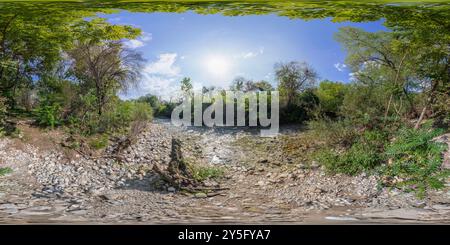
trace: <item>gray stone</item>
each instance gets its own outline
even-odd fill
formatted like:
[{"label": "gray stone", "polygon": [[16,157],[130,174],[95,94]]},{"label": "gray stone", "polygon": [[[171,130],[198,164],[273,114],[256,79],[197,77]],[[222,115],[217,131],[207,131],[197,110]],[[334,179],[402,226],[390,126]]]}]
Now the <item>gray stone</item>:
[{"label": "gray stone", "polygon": [[18,209],[16,205],[12,204],[1,204],[0,206],[0,210],[2,211],[10,214],[14,214],[18,212]]}]

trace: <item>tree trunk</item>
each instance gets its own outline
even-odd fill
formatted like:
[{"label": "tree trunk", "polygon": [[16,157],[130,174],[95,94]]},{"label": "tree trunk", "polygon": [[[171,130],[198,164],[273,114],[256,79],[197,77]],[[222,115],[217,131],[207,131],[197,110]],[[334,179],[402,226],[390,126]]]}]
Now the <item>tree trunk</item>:
[{"label": "tree trunk", "polygon": [[189,169],[182,155],[181,146],[181,141],[178,139],[172,139],[171,160],[168,166],[167,171],[165,171],[160,167],[156,164],[153,166],[153,170],[159,174],[162,178],[168,182],[173,186],[180,188],[184,187],[193,188],[200,184],[194,179],[193,175]]},{"label": "tree trunk", "polygon": [[385,113],[384,118],[384,122],[386,122],[389,112],[393,96],[391,93],[389,100]]},{"label": "tree trunk", "polygon": [[427,108],[427,106],[425,106],[422,111],[419,118],[414,127],[414,129],[419,129],[420,125],[424,118]]}]

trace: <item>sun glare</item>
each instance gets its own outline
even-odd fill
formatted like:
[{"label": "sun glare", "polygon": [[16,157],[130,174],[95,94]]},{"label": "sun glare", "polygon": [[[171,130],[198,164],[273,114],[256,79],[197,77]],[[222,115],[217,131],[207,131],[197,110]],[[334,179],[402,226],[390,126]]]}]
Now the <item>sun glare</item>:
[{"label": "sun glare", "polygon": [[207,71],[211,74],[215,76],[222,76],[226,75],[229,71],[230,67],[230,63],[228,59],[226,57],[222,56],[214,55],[216,56],[208,56],[205,60],[205,64]]}]

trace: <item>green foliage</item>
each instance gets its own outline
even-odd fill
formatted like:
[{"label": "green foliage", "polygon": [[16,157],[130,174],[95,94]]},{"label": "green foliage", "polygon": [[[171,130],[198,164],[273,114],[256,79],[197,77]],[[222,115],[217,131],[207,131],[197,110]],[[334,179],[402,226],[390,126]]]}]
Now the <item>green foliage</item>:
[{"label": "green foliage", "polygon": [[113,133],[122,130],[127,131],[132,122],[137,121],[150,121],[152,118],[152,110],[149,104],[140,102],[128,101],[118,102],[114,109],[108,111],[103,114],[99,119],[98,132],[109,132]]},{"label": "green foliage", "polygon": [[0,176],[3,176],[11,173],[14,171],[9,167],[3,167],[1,168],[0,169]]},{"label": "green foliage", "polygon": [[352,121],[355,125],[372,127],[377,125],[382,122],[385,111],[385,103],[387,103],[388,99],[386,95],[382,89],[378,87],[360,85],[356,84],[351,84],[348,88],[347,92],[345,93],[340,112],[340,115]]},{"label": "green foliage", "polygon": [[219,178],[224,176],[225,172],[223,168],[215,166],[201,166],[193,164],[190,164],[189,166],[192,172],[194,178],[198,181],[203,181],[209,179],[214,179]]},{"label": "green foliage", "polygon": [[275,75],[279,83],[278,88],[281,98],[280,100],[283,104],[283,106],[289,107],[294,104],[297,96],[302,92],[314,86],[318,75],[314,69],[306,62],[301,62],[293,61],[286,63],[279,63],[275,65]]},{"label": "green foliage", "polygon": [[[108,134],[101,134],[103,135],[99,135],[93,138],[89,141],[89,146],[93,148],[98,150],[99,149],[106,148],[104,147],[108,146],[109,141],[109,137]],[[73,146],[76,148],[76,145]]]},{"label": "green foliage", "polygon": [[173,110],[177,105],[176,103],[170,102],[163,102],[155,111],[155,116],[170,118]]},{"label": "green foliage", "polygon": [[404,128],[400,130],[392,142],[386,146],[385,156],[390,163],[382,168],[381,172],[386,175],[393,177],[398,177],[402,180],[393,185],[416,191],[419,196],[423,196],[428,189],[436,189],[444,187],[444,182],[446,177],[450,176],[449,170],[441,170],[442,158],[442,153],[445,149],[445,145],[430,141],[435,137],[443,133],[443,130],[432,129],[429,124],[418,130],[408,128]]},{"label": "green foliage", "polygon": [[338,151],[330,147],[325,148],[316,153],[316,159],[325,166],[328,171],[334,173],[343,173],[351,175],[357,174],[365,171],[369,171],[380,165],[383,161],[383,157],[381,153],[383,150],[383,146],[386,141],[386,134],[379,131],[365,131],[349,148],[345,148]]},{"label": "green foliage", "polygon": [[315,120],[308,123],[309,128],[311,129],[313,133],[319,141],[324,141],[325,145],[330,146],[338,146],[347,147],[352,145],[356,140],[359,134],[357,128],[355,128],[351,121],[347,120],[340,120],[336,121],[325,119],[323,120]]},{"label": "green foliage", "polygon": [[[442,159],[442,152],[446,149],[444,145],[430,141],[435,137],[443,133],[442,130],[432,128],[430,122],[418,130],[408,127],[404,127],[397,131],[391,132],[384,130],[366,130],[362,132],[354,131],[349,135],[343,131],[350,125],[343,125],[339,122],[315,122],[311,124],[313,128],[321,138],[326,140],[326,144],[314,154],[313,158],[323,165],[331,173],[342,173],[352,175],[364,172],[372,172],[376,170],[381,174],[397,181],[387,181],[384,185],[401,187],[407,190],[415,191],[420,196],[424,196],[427,190],[432,189],[438,189],[444,187],[444,180],[450,175],[450,171],[441,169]],[[346,145],[341,143],[346,141]]]},{"label": "green foliage", "polygon": [[192,91],[193,87],[191,79],[187,77],[185,77],[185,79],[184,77],[180,83],[181,83],[181,90],[185,95],[189,95]]},{"label": "green foliage", "polygon": [[80,96],[81,105],[77,107],[81,109],[76,115],[69,117],[68,121],[73,131],[88,136],[88,135],[103,134],[112,134],[127,133],[129,130],[132,123],[136,121],[151,121],[153,116],[151,107],[147,102],[133,101],[122,101],[117,98],[115,98],[111,101],[105,112],[99,115],[96,109],[95,102],[95,96],[92,94],[84,96]]},{"label": "green foliage", "polygon": [[53,128],[61,123],[61,108],[58,104],[54,104],[52,105],[42,105],[38,107],[36,111],[37,123],[41,126],[49,127]]},{"label": "green foliage", "polygon": [[329,117],[335,117],[339,114],[341,105],[342,106],[346,92],[346,86],[342,83],[325,80],[321,82],[315,92],[320,102],[319,105],[319,114]]},{"label": "green foliage", "polygon": [[168,102],[161,99],[154,95],[148,94],[137,99],[138,102],[143,102],[149,104],[151,107],[153,114],[154,117],[163,117],[170,118],[171,116],[172,111],[176,106],[177,104],[172,102]]},{"label": "green foliage", "polygon": [[151,121],[153,118],[153,110],[151,106],[145,103],[138,102],[134,102],[134,106],[132,116],[132,121]]}]

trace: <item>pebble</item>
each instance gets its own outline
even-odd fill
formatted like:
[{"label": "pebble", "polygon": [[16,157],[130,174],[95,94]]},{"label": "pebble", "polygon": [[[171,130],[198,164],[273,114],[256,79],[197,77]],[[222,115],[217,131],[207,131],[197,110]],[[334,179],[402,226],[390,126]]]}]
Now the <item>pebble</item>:
[{"label": "pebble", "polygon": [[197,192],[199,193],[195,193],[194,196],[196,198],[206,198],[207,196],[207,194],[202,192]]}]

